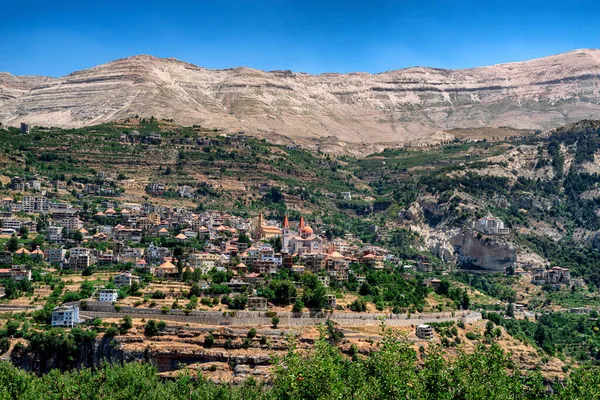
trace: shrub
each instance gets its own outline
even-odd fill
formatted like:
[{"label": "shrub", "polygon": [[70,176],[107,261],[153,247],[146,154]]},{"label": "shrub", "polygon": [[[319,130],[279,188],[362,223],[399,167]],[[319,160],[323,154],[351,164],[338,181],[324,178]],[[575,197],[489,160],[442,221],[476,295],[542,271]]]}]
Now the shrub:
[{"label": "shrub", "polygon": [[149,337],[155,336],[159,334],[159,330],[157,322],[154,320],[149,320],[145,325],[144,330],[144,334]]},{"label": "shrub", "polygon": [[280,318],[277,316],[275,316],[271,318],[271,322],[274,329],[277,329],[280,321]]},{"label": "shrub", "polygon": [[211,348],[213,345],[215,340],[213,335],[211,334],[213,333],[210,333],[205,337],[204,342],[204,346],[208,348]]}]

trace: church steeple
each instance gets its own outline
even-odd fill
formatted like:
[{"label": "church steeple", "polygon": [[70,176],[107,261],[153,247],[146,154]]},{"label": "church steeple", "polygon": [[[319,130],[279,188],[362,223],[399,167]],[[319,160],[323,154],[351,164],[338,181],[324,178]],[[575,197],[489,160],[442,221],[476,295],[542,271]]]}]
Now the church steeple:
[{"label": "church steeple", "polygon": [[301,231],[303,227],[304,229],[305,224],[303,216],[300,217],[299,226],[299,228]]},{"label": "church steeple", "polygon": [[261,211],[258,217],[258,227],[260,227],[264,226],[264,217],[262,212]]},{"label": "church steeple", "polygon": [[284,218],[283,224],[283,228],[285,229],[289,229],[289,222],[287,214],[286,214]]}]

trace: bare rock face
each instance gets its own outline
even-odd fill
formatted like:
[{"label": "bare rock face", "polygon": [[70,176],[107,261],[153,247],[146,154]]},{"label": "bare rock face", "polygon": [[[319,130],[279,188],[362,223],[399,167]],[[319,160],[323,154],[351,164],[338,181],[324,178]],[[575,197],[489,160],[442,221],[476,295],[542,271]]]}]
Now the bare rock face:
[{"label": "bare rock face", "polygon": [[417,67],[375,74],[362,73],[313,75],[288,71],[260,71],[242,67],[223,70],[211,70],[173,59],[161,59],[149,56],[138,56],[118,60],[55,79],[40,77],[15,77],[9,74],[0,74],[0,122],[15,125],[22,121],[36,125],[69,127],[89,125],[137,115],[148,117],[171,118],[182,124],[193,124],[237,130],[260,136],[284,137],[297,141],[334,137],[340,141],[354,143],[378,143],[427,142],[431,137],[446,140],[450,137],[443,131],[454,128],[509,127],[532,129],[549,129],[568,123],[600,115],[600,50],[579,50],[536,60],[461,70],[449,70]]},{"label": "bare rock face", "polygon": [[517,261],[517,250],[514,245],[508,242],[488,237],[480,239],[472,231],[468,230],[458,234],[451,239],[452,244],[458,257],[459,263],[467,267],[472,266],[487,270],[501,271],[510,266],[514,266]]}]

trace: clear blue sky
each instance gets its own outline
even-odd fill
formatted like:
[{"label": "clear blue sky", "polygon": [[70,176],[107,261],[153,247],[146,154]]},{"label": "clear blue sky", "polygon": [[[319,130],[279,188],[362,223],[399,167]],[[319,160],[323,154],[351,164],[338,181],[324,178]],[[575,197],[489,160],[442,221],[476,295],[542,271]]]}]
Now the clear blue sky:
[{"label": "clear blue sky", "polygon": [[138,54],[150,54],[161,57],[173,57],[209,68],[228,68],[242,65],[266,70],[285,69],[314,73],[363,71],[376,72],[418,65],[445,68],[464,68],[533,58],[581,48],[600,48],[600,1],[477,0],[345,1],[312,0],[292,1],[236,1],[222,0],[118,1],[108,0],[86,1],[19,0],[2,2],[0,24],[0,69],[17,75],[30,74],[58,76],[120,58]]}]

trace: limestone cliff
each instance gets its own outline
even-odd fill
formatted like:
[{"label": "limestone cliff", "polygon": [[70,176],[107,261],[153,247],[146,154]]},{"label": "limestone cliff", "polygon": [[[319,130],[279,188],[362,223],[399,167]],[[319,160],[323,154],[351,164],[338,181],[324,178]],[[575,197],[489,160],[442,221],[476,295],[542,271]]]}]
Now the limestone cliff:
[{"label": "limestone cliff", "polygon": [[138,56],[118,60],[59,78],[15,77],[9,74],[0,74],[0,122],[15,125],[22,121],[45,126],[80,126],[104,122],[135,115],[174,119],[178,122],[245,131],[255,135],[290,139],[298,142],[333,137],[343,142],[360,143],[395,143],[410,142],[427,143],[429,139],[442,140],[452,139],[445,131],[453,128],[510,127],[532,129],[550,129],[566,123],[596,116],[600,113],[600,50],[579,50],[535,60],[462,70],[451,70],[417,67],[374,74],[360,73],[311,75],[306,73],[286,71],[261,71],[243,67],[223,70],[211,70],[173,59]]}]

